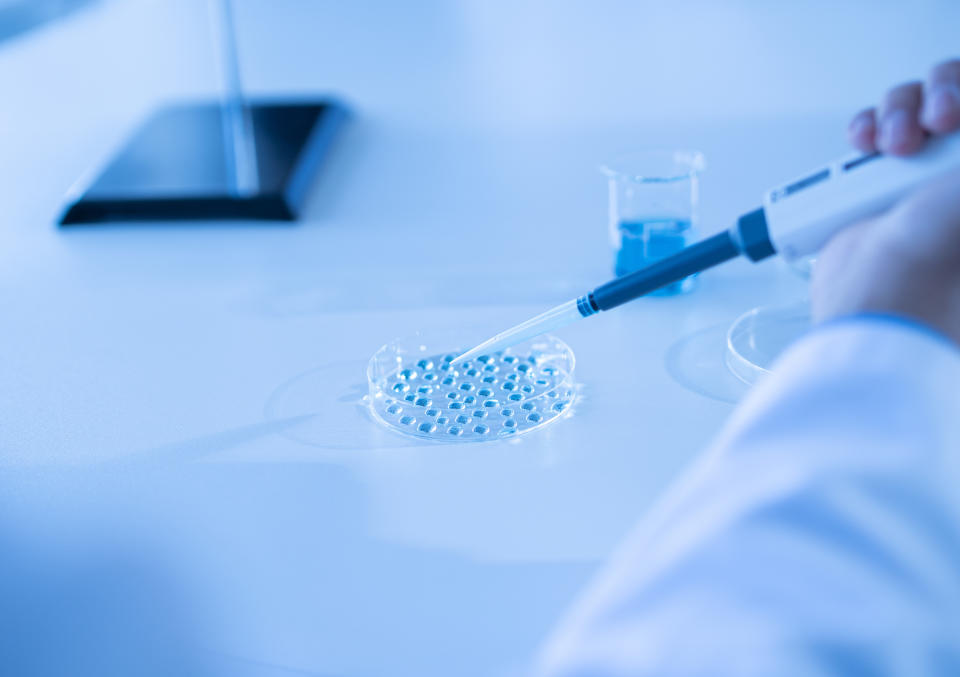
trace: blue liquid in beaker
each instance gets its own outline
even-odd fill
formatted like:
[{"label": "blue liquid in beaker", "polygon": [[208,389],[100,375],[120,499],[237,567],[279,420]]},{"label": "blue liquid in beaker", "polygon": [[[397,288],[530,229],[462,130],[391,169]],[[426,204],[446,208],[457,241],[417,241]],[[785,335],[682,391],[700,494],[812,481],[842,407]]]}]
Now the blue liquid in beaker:
[{"label": "blue liquid in beaker", "polygon": [[[615,274],[621,276],[643,268],[652,263],[676,253],[686,247],[692,234],[692,225],[690,220],[670,218],[651,218],[622,221],[618,224],[620,247],[616,253]],[[650,294],[656,296],[667,296],[686,292],[693,288],[695,275],[666,286]]]}]

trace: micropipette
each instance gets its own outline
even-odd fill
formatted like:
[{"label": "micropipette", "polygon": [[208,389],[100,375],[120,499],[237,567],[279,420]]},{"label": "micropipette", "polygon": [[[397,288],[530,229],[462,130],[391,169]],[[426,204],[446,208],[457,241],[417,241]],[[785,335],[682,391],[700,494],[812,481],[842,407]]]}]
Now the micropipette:
[{"label": "micropipette", "polygon": [[762,207],[740,216],[734,226],[635,272],[622,276],[497,335],[457,357],[453,362],[458,363],[479,355],[497,351],[572,322],[615,307],[741,255],[756,263],[777,253],[790,261],[816,253],[833,235],[846,226],[884,211],[917,187],[954,170],[960,170],[960,133],[929,139],[921,153],[901,158],[875,153],[843,158],[765,193]]}]

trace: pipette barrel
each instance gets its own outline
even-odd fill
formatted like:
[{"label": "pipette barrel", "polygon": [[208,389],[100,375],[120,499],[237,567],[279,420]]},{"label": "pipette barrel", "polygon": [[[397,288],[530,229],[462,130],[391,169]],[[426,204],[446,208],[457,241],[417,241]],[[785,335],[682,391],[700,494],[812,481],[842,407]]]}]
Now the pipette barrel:
[{"label": "pipette barrel", "polygon": [[[692,245],[671,256],[642,269],[615,279],[595,289],[587,295],[589,307],[595,312],[601,310],[605,311],[647,294],[669,284],[739,256],[741,251],[730,232],[725,231]],[[580,311],[585,317],[593,313],[584,313]]]},{"label": "pipette barrel", "polygon": [[499,334],[455,358],[452,363],[459,363],[479,354],[496,351],[545,332],[595,314],[602,310],[608,310],[667,285],[736,257],[743,253],[756,261],[774,253],[766,237],[766,229],[760,209],[741,218],[734,228],[706,239],[643,269],[616,279]]}]

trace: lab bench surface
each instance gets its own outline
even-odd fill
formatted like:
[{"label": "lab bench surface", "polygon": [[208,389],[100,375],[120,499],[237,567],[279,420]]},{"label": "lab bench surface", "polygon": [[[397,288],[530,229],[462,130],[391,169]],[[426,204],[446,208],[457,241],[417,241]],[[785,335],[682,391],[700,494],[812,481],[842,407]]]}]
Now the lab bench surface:
[{"label": "lab bench surface", "polygon": [[[364,414],[365,363],[378,347],[394,337],[455,326],[490,333],[590,289],[611,275],[604,180],[597,168],[609,156],[632,146],[696,147],[709,158],[702,190],[701,231],[712,233],[758,201],[763,189],[842,150],[842,118],[835,115],[573,126],[563,129],[419,123],[360,106],[313,190],[306,217],[296,225],[223,223],[127,224],[59,229],[53,224],[72,180],[95,159],[104,160],[155,101],[146,83],[112,105],[79,101],[69,116],[48,106],[5,111],[4,232],[0,254],[0,303],[6,327],[0,335],[1,530],[110,535],[161,552],[202,589],[202,606],[230,619],[215,624],[219,649],[273,674],[507,675],[517,673],[602,560],[670,482],[709,442],[746,389],[723,369],[724,331],[737,316],[757,305],[789,303],[805,296],[805,283],[781,265],[736,263],[702,275],[693,294],[641,300],[559,332],[576,354],[581,395],[571,417],[518,439],[476,444],[420,444],[381,429]],[[13,86],[17,62],[48,41],[81,41],[66,28],[0,53],[0,85]]]}]

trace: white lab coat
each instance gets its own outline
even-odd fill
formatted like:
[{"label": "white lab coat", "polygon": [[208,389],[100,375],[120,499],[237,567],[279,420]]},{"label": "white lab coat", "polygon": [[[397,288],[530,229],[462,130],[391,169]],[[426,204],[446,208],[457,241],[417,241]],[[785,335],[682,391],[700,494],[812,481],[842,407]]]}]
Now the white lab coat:
[{"label": "white lab coat", "polygon": [[555,677],[710,675],[960,675],[960,351],[945,339],[909,322],[876,315],[833,322],[812,332],[788,350],[769,377],[743,402],[713,446],[640,524],[546,646],[538,673]]}]

